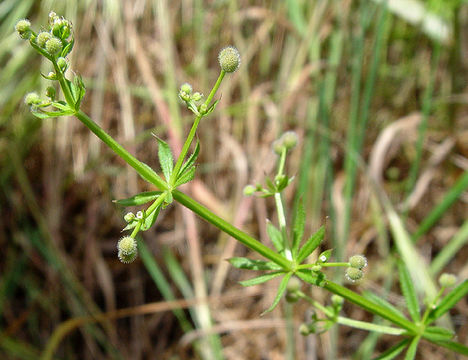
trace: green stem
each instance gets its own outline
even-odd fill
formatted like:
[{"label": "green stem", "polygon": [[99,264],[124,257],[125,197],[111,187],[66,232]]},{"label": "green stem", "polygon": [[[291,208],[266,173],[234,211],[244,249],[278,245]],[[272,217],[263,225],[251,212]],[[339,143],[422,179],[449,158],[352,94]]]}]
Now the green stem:
[{"label": "green stem", "polygon": [[[192,142],[195,135],[200,121],[204,114],[200,114],[196,116],[193,124],[188,136],[184,144],[173,171],[171,178],[171,186],[174,186],[177,180],[178,174]],[[204,105],[208,106],[212,100],[222,81],[225,75],[225,73],[222,69],[217,80],[208,97],[204,103]]]},{"label": "green stem", "polygon": [[63,73],[58,66],[55,60],[52,63],[54,67],[55,72],[63,93],[66,101],[70,108],[74,109],[75,107],[75,101],[73,96],[71,92],[65,77]]},{"label": "green stem", "polygon": [[155,185],[161,190],[168,190],[167,184],[149,167],[142,163],[132,155],[109,135],[98,125],[85,114],[80,109],[75,115],[79,120],[114,151],[118,155],[131,166],[143,177]]},{"label": "green stem", "polygon": [[163,202],[167,196],[168,194],[167,190],[166,192],[163,192],[148,208],[145,212],[145,216],[152,214]]},{"label": "green stem", "polygon": [[185,194],[177,190],[173,190],[172,192],[174,199],[184,206],[191,210],[199,216],[234,238],[246,246],[279,265],[286,271],[291,271],[292,263],[284,257],[264,245],[254,238],[238,229],[209,210]]},{"label": "green stem", "polygon": [[412,334],[416,334],[420,332],[419,327],[410,321],[389,311],[385,308],[381,306],[342,286],[337,284],[330,281],[326,281],[323,288],[330,292],[340,296],[357,305],[366,310],[383,318],[388,320],[394,324],[399,326],[405,329]]}]

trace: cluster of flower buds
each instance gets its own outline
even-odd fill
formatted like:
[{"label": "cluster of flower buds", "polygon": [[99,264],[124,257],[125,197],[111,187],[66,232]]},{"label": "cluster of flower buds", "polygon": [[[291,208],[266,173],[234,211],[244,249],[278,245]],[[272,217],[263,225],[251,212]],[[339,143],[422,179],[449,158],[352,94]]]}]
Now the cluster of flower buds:
[{"label": "cluster of flower buds", "polygon": [[187,103],[191,102],[192,101],[197,103],[201,101],[204,95],[198,92],[193,92],[192,86],[188,83],[185,83],[181,85],[179,92],[179,98],[183,101]]},{"label": "cluster of flower buds", "polygon": [[345,275],[347,279],[351,282],[355,282],[360,280],[363,278],[364,274],[362,270],[363,269],[367,266],[367,260],[365,256],[361,255],[354,255],[349,258],[349,266],[346,270]]},{"label": "cluster of flower buds", "polygon": [[272,145],[272,148],[275,154],[280,155],[285,151],[283,150],[288,151],[292,149],[296,146],[298,142],[298,138],[297,134],[293,131],[288,131],[282,134],[281,137],[274,141]]},{"label": "cluster of flower buds", "polygon": [[65,71],[68,65],[64,57],[69,54],[73,47],[72,26],[68,20],[58,16],[54,11],[49,14],[49,28],[36,34],[31,28],[31,24],[29,20],[25,19],[18,21],[15,28],[19,35],[23,39],[29,39],[31,43],[38,51],[52,60],[57,59],[57,62],[60,62],[59,66],[62,71]]}]

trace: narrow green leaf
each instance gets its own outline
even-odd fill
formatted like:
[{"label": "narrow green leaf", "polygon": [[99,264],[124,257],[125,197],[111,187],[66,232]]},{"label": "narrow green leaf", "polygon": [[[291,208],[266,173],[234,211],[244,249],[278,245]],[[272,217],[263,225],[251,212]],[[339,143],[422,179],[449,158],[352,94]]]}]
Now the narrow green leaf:
[{"label": "narrow green leaf", "polygon": [[238,282],[242,285],[246,287],[261,284],[281,275],[285,273],[282,271],[276,271],[274,272],[270,272],[248,280]]},{"label": "narrow green leaf", "polygon": [[432,322],[443,315],[452,308],[457,302],[468,294],[468,280],[464,280],[462,283],[457,286],[444,297],[439,304],[436,309],[432,311],[429,317]]},{"label": "narrow green leaf", "polygon": [[462,344],[452,341],[431,341],[434,343],[438,345],[446,348],[463,355],[468,356],[468,347]]},{"label": "narrow green leaf", "polygon": [[242,257],[235,257],[228,259],[229,263],[233,266],[240,269],[255,270],[281,270],[280,266],[270,261],[258,260],[254,260]]},{"label": "narrow green leaf", "polygon": [[[150,172],[157,178],[161,180],[162,183],[163,181],[157,173],[148,165],[142,162],[139,163]],[[154,185],[159,186],[154,181],[138,172],[138,173],[143,179],[149,183],[153,184]]]},{"label": "narrow green leaf", "polygon": [[289,280],[293,274],[292,272],[288,272],[283,278],[278,288],[277,294],[271,306],[260,315],[262,316],[266,314],[266,313],[270,312],[276,307],[285,291]]},{"label": "narrow green leaf", "polygon": [[125,231],[133,229],[138,225],[138,221],[136,220],[135,220],[130,223],[126,225],[124,229],[122,229],[122,232]]},{"label": "narrow green leaf", "polygon": [[274,193],[276,192],[276,188],[271,179],[267,177],[266,177],[265,181],[268,189],[270,192]]},{"label": "narrow green leaf", "polygon": [[116,203],[123,206],[139,206],[157,199],[157,197],[163,192],[159,191],[150,191],[148,192],[144,192],[140,193],[128,198],[124,199],[116,200],[112,201]]},{"label": "narrow green leaf", "polygon": [[420,336],[417,336],[412,339],[410,344],[407,350],[404,360],[412,360],[415,358],[417,350],[418,344],[419,344]]},{"label": "narrow green leaf", "polygon": [[386,351],[376,358],[373,359],[376,360],[391,360],[393,359],[397,356],[403,351],[410,341],[410,339],[405,339],[400,342]]},{"label": "narrow green leaf", "polygon": [[319,254],[318,258],[318,262],[323,263],[327,262],[330,258],[332,254],[333,250],[334,249],[328,249]]},{"label": "narrow green leaf", "polygon": [[181,174],[185,173],[187,169],[191,168],[195,163],[196,159],[197,160],[200,149],[199,141],[197,139],[197,141],[194,152],[193,152],[187,160],[182,166],[179,172]]},{"label": "narrow green leaf", "polygon": [[179,176],[175,184],[175,187],[177,187],[190,181],[194,179],[196,168],[197,167],[193,166]]},{"label": "narrow green leaf", "polygon": [[421,335],[426,339],[432,341],[450,341],[455,336],[454,332],[448,329],[436,326],[430,326],[425,329],[423,334]]},{"label": "narrow green leaf", "polygon": [[156,137],[158,142],[158,156],[160,165],[163,173],[167,182],[170,181],[170,177],[172,173],[173,169],[173,158],[171,150],[168,144],[162,140],[160,138]]},{"label": "narrow green leaf", "polygon": [[306,215],[302,199],[300,199],[298,204],[297,209],[295,216],[293,232],[293,239],[292,252],[294,257],[296,256],[302,239],[304,233],[305,223],[305,219]]},{"label": "narrow green leaf", "polygon": [[405,318],[405,315],[399,310],[387,301],[372,292],[368,291],[364,291],[363,294],[364,297],[378,305],[379,305],[386,308],[387,310],[400,317]]},{"label": "narrow green leaf", "polygon": [[297,261],[299,264],[303,262],[320,244],[323,241],[325,233],[325,229],[323,225],[319,230],[308,239],[304,245],[300,250],[297,259]]},{"label": "narrow green leaf", "polygon": [[416,292],[414,288],[412,280],[406,266],[402,261],[397,261],[398,265],[400,285],[403,294],[405,298],[408,309],[412,319],[417,323],[420,319],[420,310]]},{"label": "narrow green leaf", "polygon": [[318,286],[322,286],[324,283],[326,279],[325,274],[321,272],[314,272],[308,269],[302,269],[297,272],[296,271],[296,276],[303,280],[304,281],[310,284]]},{"label": "narrow green leaf", "polygon": [[156,220],[160,212],[162,206],[158,206],[152,213],[147,215],[141,228],[142,231],[146,231],[150,229],[152,227]]},{"label": "narrow green leaf", "polygon": [[283,250],[283,241],[281,232],[268,220],[267,221],[267,228],[266,226],[267,233],[274,246],[278,252],[284,251]]}]

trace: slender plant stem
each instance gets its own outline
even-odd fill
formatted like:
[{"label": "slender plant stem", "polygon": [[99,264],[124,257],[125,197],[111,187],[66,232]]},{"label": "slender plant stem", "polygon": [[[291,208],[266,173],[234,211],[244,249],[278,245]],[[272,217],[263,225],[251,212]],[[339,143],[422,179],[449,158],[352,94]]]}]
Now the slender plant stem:
[{"label": "slender plant stem", "polygon": [[[189,148],[192,142],[195,135],[200,121],[204,114],[200,114],[196,116],[193,124],[188,136],[184,144],[173,171],[173,174],[171,178],[171,186],[175,186],[174,185],[177,179],[178,173],[180,169],[187,154]],[[205,106],[208,106],[212,100],[222,81],[225,75],[226,74],[224,70],[221,70],[220,74],[208,97],[204,103]]]},{"label": "slender plant stem", "polygon": [[145,212],[145,214],[146,216],[151,214],[154,211],[163,203],[166,198],[168,194],[168,192],[163,192],[148,208]]},{"label": "slender plant stem", "polygon": [[80,110],[74,115],[87,127],[127,163],[131,166],[143,177],[163,191],[168,189],[166,183],[150,168],[141,162],[132,155],[109,135],[83,112]]},{"label": "slender plant stem", "polygon": [[405,331],[407,330],[392,327],[375,324],[367,322],[361,321],[356,320],[340,316],[337,316],[337,323],[343,325],[364,330],[375,332],[392,335],[401,335],[407,332]]},{"label": "slender plant stem", "polygon": [[185,194],[178,190],[173,190],[173,195],[174,199],[184,206],[195,212],[199,216],[234,238],[246,246],[279,265],[287,271],[291,270],[292,265],[291,261],[287,260],[287,259],[261,243],[254,238],[238,229],[209,210]]}]

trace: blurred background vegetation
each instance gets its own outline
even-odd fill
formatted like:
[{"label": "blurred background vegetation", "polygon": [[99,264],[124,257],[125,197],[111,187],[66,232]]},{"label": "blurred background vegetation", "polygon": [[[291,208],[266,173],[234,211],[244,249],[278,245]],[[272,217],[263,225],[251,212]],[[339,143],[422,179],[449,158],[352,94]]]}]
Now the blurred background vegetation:
[{"label": "blurred background vegetation", "polygon": [[[396,258],[407,251],[423,259],[434,281],[443,270],[468,277],[468,171],[468,2],[460,0],[296,0],[274,1],[248,0],[134,0],[66,1],[2,0],[0,10],[0,359],[37,359],[46,347],[57,349],[49,359],[282,359],[296,350],[296,359],[367,359],[396,343],[395,339],[341,327],[323,335],[300,337],[296,328],[311,315],[307,306],[281,307],[262,319],[258,315],[271,304],[277,283],[244,289],[237,282],[250,275],[227,266],[226,257],[248,255],[248,251],[175,204],[162,212],[156,227],[144,234],[139,260],[128,266],[117,261],[116,250],[125,211],[111,201],[152,189],[74,118],[40,120],[31,116],[22,99],[27,91],[44,91],[49,83],[39,75],[51,71],[48,65],[13,30],[17,19],[29,18],[37,32],[51,10],[73,21],[76,40],[70,67],[83,76],[87,89],[82,109],[147,164],[156,167],[156,145],[152,131],[178,149],[193,117],[180,106],[177,96],[179,84],[189,81],[197,91],[208,92],[218,74],[217,51],[231,43],[242,53],[242,68],[223,82],[219,107],[198,129],[202,147],[196,179],[186,190],[200,202],[268,244],[264,218],[276,219],[271,202],[242,196],[243,186],[260,181],[275,166],[270,144],[283,130],[295,130],[302,141],[292,154],[287,169],[296,176],[293,188],[285,195],[292,208],[302,196],[306,205],[309,233],[325,222],[327,226],[326,248],[333,248],[336,260],[358,252],[368,255],[370,265],[364,281],[352,289],[379,293],[397,306],[402,305],[394,263]],[[468,343],[468,303],[465,298],[451,312],[451,323],[460,343]],[[455,355],[426,343],[420,347],[417,359],[457,359]],[[388,198],[405,229],[396,229],[380,202]],[[351,318],[372,321],[371,316],[346,304],[343,311]],[[314,288],[313,296],[325,304],[330,296]],[[338,271],[329,275],[342,282],[343,274]],[[295,320],[292,332],[284,317]]]}]

